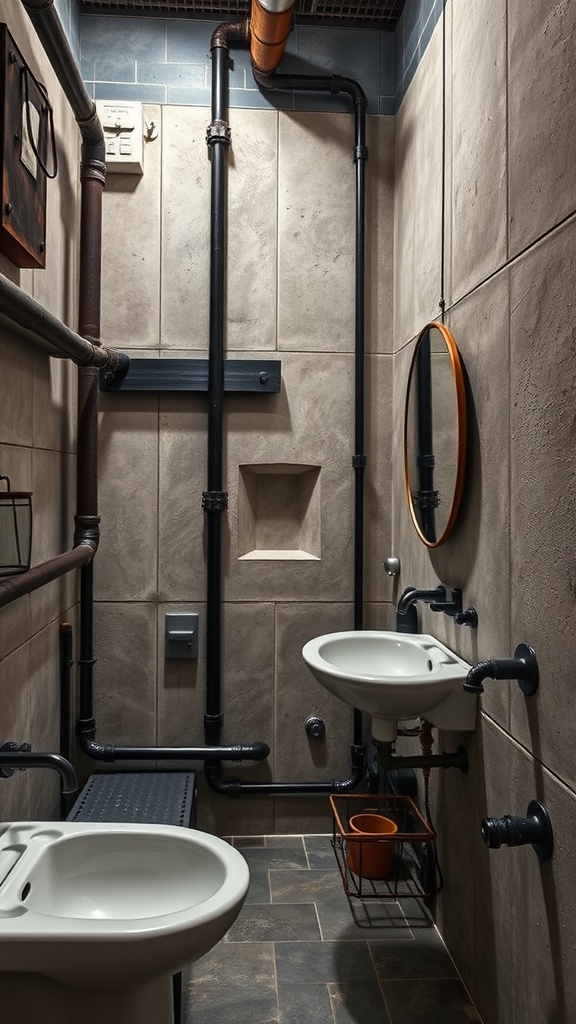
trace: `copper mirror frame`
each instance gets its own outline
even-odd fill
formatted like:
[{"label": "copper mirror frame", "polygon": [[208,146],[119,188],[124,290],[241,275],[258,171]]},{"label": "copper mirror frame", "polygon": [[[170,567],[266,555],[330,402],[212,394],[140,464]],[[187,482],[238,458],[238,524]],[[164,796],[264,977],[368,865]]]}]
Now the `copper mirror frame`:
[{"label": "copper mirror frame", "polygon": [[404,422],[404,470],[406,497],[412,522],[422,542],[430,548],[438,547],[449,538],[457,517],[464,484],[467,437],[467,406],[464,373],[456,342],[450,330],[442,323],[430,322],[423,328],[418,337],[410,368],[407,387]]}]

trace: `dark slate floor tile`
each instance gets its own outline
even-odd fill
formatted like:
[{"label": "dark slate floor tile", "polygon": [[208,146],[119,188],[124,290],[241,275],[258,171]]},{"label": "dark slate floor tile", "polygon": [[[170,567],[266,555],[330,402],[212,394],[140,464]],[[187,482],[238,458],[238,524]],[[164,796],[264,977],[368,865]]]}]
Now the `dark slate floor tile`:
[{"label": "dark slate floor tile", "polygon": [[361,942],[345,943],[328,941],[316,944],[313,948],[297,943],[280,943],[275,946],[276,967],[278,984],[305,984],[335,982],[341,983],[363,981],[375,982],[376,978],[375,968],[367,943]]},{"label": "dark slate floor tile", "polygon": [[250,880],[248,893],[245,901],[245,905],[265,903],[271,903],[271,898],[269,876],[269,871],[266,866],[250,865]]},{"label": "dark slate floor tile", "polygon": [[307,869],[306,858],[302,842],[297,846],[289,847],[243,848],[242,853],[249,866],[250,872],[250,885],[246,904],[271,903],[270,879],[269,874],[270,868],[295,870],[303,870]]},{"label": "dark slate floor tile", "polygon": [[278,989],[279,1017],[281,1024],[335,1024],[327,984],[279,984]]},{"label": "dark slate floor tile", "polygon": [[284,903],[346,901],[339,873],[335,865],[334,870],[324,870],[312,869],[303,873],[295,870],[271,870],[270,877],[272,898],[273,902]]},{"label": "dark slate floor tile", "polygon": [[245,905],[239,917],[228,933],[228,941],[241,943],[252,942],[287,941],[317,941],[321,939],[315,905],[302,903],[297,905],[285,904],[277,905],[271,904]]},{"label": "dark slate floor tile", "polygon": [[221,942],[204,957],[187,968],[183,976],[183,986],[194,985],[204,985],[231,984],[237,987],[274,987],[276,983],[274,944],[270,942],[239,943]]},{"label": "dark slate floor tile", "polygon": [[424,899],[412,899],[408,898],[401,901],[401,903],[404,914],[412,928],[424,927],[426,928],[433,924],[433,919],[432,915],[428,909]]},{"label": "dark slate floor tile", "polygon": [[325,940],[403,941],[410,942],[414,939],[399,904],[391,902],[349,900],[344,896],[341,902],[317,902],[317,909],[322,937]]},{"label": "dark slate floor tile", "polygon": [[304,836],[304,843],[310,868],[323,869],[330,869],[336,867],[336,862],[334,850],[332,846],[332,835],[323,835],[321,836]]},{"label": "dark slate floor tile", "polygon": [[308,868],[305,852],[302,843],[300,846],[288,848],[274,847],[258,848],[254,849],[246,848],[241,852],[250,867],[264,867],[268,869],[277,869],[297,871]]},{"label": "dark slate floor tile", "polygon": [[390,1020],[383,997],[377,982],[371,982],[329,983],[328,988],[330,993],[335,1024],[372,1024],[376,1021],[380,1024],[390,1024]]},{"label": "dark slate floor tile", "polygon": [[407,983],[400,981],[387,981],[382,984],[382,988],[392,1024],[470,1024],[481,1020],[472,1003],[464,986],[459,980],[434,980],[418,981]]},{"label": "dark slate floor tile", "polygon": [[289,835],[284,836],[269,836],[265,837],[265,844],[267,849],[278,848],[287,849],[285,850],[297,848],[300,850],[304,848],[303,836]]},{"label": "dark slate floor tile", "polygon": [[278,1024],[279,1018],[276,988],[260,986],[250,989],[228,985],[211,985],[192,985],[183,996],[182,1024]]},{"label": "dark slate floor tile", "polygon": [[264,848],[266,840],[264,836],[253,836],[241,837],[235,836],[232,841],[234,846],[239,849],[252,848]]},{"label": "dark slate floor tile", "polygon": [[379,980],[444,979],[458,978],[458,974],[442,940],[434,928],[430,928],[427,932],[423,928],[414,934],[414,942],[370,942],[369,947]]}]

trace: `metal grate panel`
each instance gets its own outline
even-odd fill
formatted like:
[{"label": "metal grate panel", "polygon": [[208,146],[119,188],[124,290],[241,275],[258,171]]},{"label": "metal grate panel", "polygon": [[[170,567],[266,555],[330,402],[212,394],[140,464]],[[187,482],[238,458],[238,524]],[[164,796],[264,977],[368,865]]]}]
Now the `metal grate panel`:
[{"label": "metal grate panel", "polygon": [[66,820],[73,821],[169,824],[193,828],[194,820],[195,775],[190,772],[135,772],[121,772],[99,773],[91,775],[69,814]]},{"label": "metal grate panel", "polygon": [[[296,17],[304,21],[309,19],[334,25],[344,22],[349,25],[362,25],[369,24],[377,27],[393,29],[399,19],[405,4],[405,0],[298,0],[296,7]],[[247,16],[250,6],[250,0],[83,0],[82,7],[87,10],[102,9],[136,13],[155,12],[186,12],[192,15],[202,15],[212,18],[241,18]]]}]

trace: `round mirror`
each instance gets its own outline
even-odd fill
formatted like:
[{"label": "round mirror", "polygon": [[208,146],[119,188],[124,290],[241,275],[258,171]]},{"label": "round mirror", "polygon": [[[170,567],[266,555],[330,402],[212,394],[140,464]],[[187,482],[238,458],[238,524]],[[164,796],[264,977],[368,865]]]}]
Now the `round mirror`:
[{"label": "round mirror", "polygon": [[454,526],[463,489],[466,447],[466,396],[462,365],[453,335],[443,324],[434,322],[426,325],[418,337],[408,379],[404,429],[404,465],[407,500],[412,520],[421,539],[428,547],[436,547],[447,540]]}]

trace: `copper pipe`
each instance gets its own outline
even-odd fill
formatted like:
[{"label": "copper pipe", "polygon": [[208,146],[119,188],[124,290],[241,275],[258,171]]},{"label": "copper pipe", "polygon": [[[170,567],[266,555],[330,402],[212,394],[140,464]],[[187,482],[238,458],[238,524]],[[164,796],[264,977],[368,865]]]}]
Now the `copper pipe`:
[{"label": "copper pipe", "polygon": [[261,73],[268,74],[276,70],[280,64],[292,26],[293,13],[296,0],[252,0],[250,22],[250,54],[253,67]]}]

